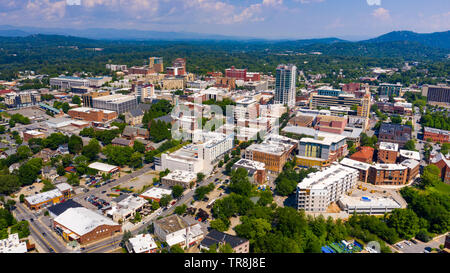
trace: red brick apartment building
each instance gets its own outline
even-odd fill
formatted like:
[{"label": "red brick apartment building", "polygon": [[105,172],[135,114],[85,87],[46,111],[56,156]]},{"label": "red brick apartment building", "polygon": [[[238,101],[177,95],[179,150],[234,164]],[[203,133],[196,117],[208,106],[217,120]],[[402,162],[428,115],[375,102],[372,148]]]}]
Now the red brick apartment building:
[{"label": "red brick apartment building", "polygon": [[438,129],[428,127],[424,127],[424,135],[423,139],[426,140],[430,139],[434,142],[447,143],[449,142],[450,131],[449,131]]},{"label": "red brick apartment building", "polygon": [[441,152],[431,159],[431,164],[435,165],[436,166],[440,169],[440,174],[441,178],[445,183],[449,184],[450,182],[450,160],[445,157]]},{"label": "red brick apartment building", "polygon": [[81,107],[77,108],[69,109],[68,114],[71,118],[80,120],[89,121],[100,122],[104,123],[112,120],[117,118],[118,116],[116,112],[114,111],[96,109],[84,107]]},{"label": "red brick apartment building", "polygon": [[371,166],[369,170],[368,182],[377,185],[404,185],[407,183],[407,179],[408,171],[407,167],[397,164],[376,164]]},{"label": "red brick apartment building", "polygon": [[380,142],[378,150],[378,158],[377,162],[380,163],[396,163],[396,162],[398,155],[398,149],[399,145],[395,143],[384,142]]}]

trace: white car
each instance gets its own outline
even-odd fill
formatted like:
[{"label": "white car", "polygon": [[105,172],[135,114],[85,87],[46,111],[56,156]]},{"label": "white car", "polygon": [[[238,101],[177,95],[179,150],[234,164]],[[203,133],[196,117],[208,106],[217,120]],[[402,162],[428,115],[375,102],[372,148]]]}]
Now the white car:
[{"label": "white car", "polygon": [[399,242],[397,245],[401,250],[403,247]]}]

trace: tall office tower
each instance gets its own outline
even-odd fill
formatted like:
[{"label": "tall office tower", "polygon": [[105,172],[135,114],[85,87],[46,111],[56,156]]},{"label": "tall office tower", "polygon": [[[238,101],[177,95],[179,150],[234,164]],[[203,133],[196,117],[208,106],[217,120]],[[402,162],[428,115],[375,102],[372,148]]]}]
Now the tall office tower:
[{"label": "tall office tower", "polygon": [[163,64],[163,58],[161,57],[150,57],[149,60],[149,68],[154,70],[153,71],[156,73],[162,73],[164,71]]},{"label": "tall office tower", "polygon": [[294,65],[285,65],[283,64],[278,66],[276,72],[275,95],[275,103],[286,104],[290,107],[295,106],[296,84],[296,77],[297,67]]}]

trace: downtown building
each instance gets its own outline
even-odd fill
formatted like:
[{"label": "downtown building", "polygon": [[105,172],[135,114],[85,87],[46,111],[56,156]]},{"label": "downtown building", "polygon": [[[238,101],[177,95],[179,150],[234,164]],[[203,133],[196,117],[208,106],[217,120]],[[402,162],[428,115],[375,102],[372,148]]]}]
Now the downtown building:
[{"label": "downtown building", "polygon": [[318,90],[318,93],[311,93],[310,100],[310,109],[317,109],[320,107],[330,108],[333,107],[344,107],[350,110],[355,104],[357,107],[357,116],[368,118],[370,113],[370,105],[371,107],[370,99],[370,95],[366,94],[363,98],[358,98],[353,94],[347,94],[340,90],[324,89],[326,88]]},{"label": "downtown building", "polygon": [[427,98],[427,102],[432,105],[444,106],[445,107],[450,107],[450,86],[442,85],[424,85],[422,88],[422,96],[428,97]]},{"label": "downtown building", "polygon": [[296,163],[302,167],[308,168],[310,167],[319,168],[319,169],[330,166],[334,162],[338,161],[340,158],[345,157],[348,153],[346,140],[346,136],[341,135],[337,134],[323,133],[317,133],[314,138],[309,137],[305,137],[299,140],[299,151],[296,157]]},{"label": "downtown building", "polygon": [[138,106],[138,102],[136,97],[134,96],[123,95],[119,94],[114,94],[116,95],[111,95],[98,97],[92,99],[93,105],[92,107],[95,108],[107,110],[114,111],[119,115],[132,110],[136,109]]},{"label": "downtown building", "polygon": [[358,170],[340,165],[341,164],[333,164],[333,165],[319,172],[311,173],[297,185],[296,200],[297,198],[297,209],[306,211],[307,212],[325,212],[330,204],[333,202],[337,202],[340,198],[355,186],[359,176]]},{"label": "downtown building", "polygon": [[35,90],[28,90],[30,91],[12,92],[5,95],[4,102],[6,106],[12,108],[19,107],[25,107],[35,105],[40,103],[41,101],[41,96],[39,92]]},{"label": "downtown building", "polygon": [[283,169],[284,166],[293,150],[297,148],[298,142],[295,140],[285,137],[278,135],[270,134],[265,137],[263,142],[259,144],[253,144],[245,150],[245,159],[261,162],[265,164],[266,170],[276,173],[280,173]]},{"label": "downtown building", "polygon": [[297,67],[294,65],[279,65],[276,70],[275,94],[275,104],[282,104],[291,107],[295,106],[296,86],[296,79]]}]

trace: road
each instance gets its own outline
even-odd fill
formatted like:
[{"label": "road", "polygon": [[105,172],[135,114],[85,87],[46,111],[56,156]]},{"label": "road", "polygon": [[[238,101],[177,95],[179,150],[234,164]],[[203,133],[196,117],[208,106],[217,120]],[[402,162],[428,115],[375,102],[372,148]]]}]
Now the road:
[{"label": "road", "polygon": [[[123,234],[121,233],[106,239],[94,243],[84,247],[84,249],[80,252],[87,253],[104,253],[111,252],[120,248],[120,243],[122,239]],[[191,190],[180,198],[175,205],[170,208],[163,211],[160,215],[162,217],[172,214],[176,206],[179,206],[183,204],[187,204],[188,206],[193,199],[195,189]],[[133,236],[138,234],[143,228],[148,228],[148,226],[152,224],[158,216],[157,213],[154,213],[149,216],[139,223],[133,226],[133,228],[129,230]],[[218,169],[217,173],[203,180],[202,182],[198,183],[199,186],[203,186],[207,185],[212,182],[218,178],[222,180],[227,177],[223,174],[224,166]],[[96,189],[85,194],[93,194],[98,191],[99,192],[103,190],[105,186],[113,187],[113,183],[112,183]],[[139,174],[139,175],[144,173],[148,171],[147,170]],[[133,178],[134,177],[139,176],[134,174]],[[120,184],[115,181],[114,184]],[[131,179],[132,177],[130,177],[126,179]],[[120,182],[121,183],[127,180]]]},{"label": "road", "polygon": [[102,186],[97,188],[90,188],[88,192],[84,192],[75,196],[73,199],[74,201],[81,200],[90,195],[97,195],[101,193],[103,191],[108,191],[112,189],[114,187],[120,184],[128,181],[131,179],[144,174],[152,170],[154,164],[152,162],[151,164],[147,164],[145,165],[140,169],[131,173],[118,178],[113,182]]},{"label": "road", "polygon": [[[45,251],[59,253],[66,253],[71,251],[66,247],[66,244],[59,240],[56,236],[59,236],[48,226],[47,226],[32,212],[22,204],[18,203],[15,210],[13,212],[15,217],[18,221],[23,220],[27,220],[29,224],[30,228],[30,232],[32,237]],[[34,221],[30,221],[31,218]]]}]

